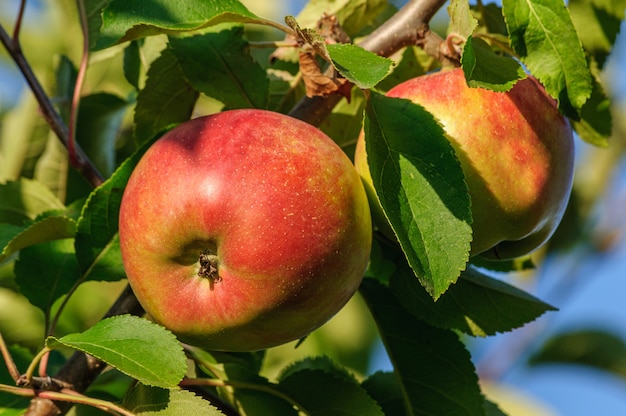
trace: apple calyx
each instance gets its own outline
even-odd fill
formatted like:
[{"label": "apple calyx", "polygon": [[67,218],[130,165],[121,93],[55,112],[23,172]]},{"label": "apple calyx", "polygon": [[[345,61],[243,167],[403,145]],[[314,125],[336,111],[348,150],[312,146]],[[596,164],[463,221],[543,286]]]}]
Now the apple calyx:
[{"label": "apple calyx", "polygon": [[210,250],[206,250],[201,253],[199,257],[199,261],[200,267],[198,272],[198,276],[210,279],[211,283],[215,283],[223,280],[219,274],[218,265],[218,256]]}]

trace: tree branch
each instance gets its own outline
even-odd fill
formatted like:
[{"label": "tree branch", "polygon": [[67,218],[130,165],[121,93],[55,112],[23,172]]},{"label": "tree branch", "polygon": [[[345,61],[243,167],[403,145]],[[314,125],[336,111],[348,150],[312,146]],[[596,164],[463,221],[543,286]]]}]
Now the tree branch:
[{"label": "tree branch", "polygon": [[[41,112],[47,123],[68,150],[70,145],[68,129],[61,117],[54,108],[47,94],[42,87],[25,57],[17,40],[10,37],[0,24],[0,40],[20,70],[39,104]],[[94,188],[103,183],[103,178],[91,161],[84,153],[82,149],[76,143],[75,152],[75,158],[71,159],[72,165]]]},{"label": "tree branch", "polygon": [[[406,46],[419,45],[429,54],[436,57],[441,57],[439,46],[442,40],[438,35],[429,30],[428,24],[436,12],[445,4],[445,0],[410,0],[403,8],[360,42],[359,46],[376,54],[387,57]],[[305,97],[288,113],[292,116],[318,127],[330,113],[334,107],[343,97],[339,93],[326,96]]]}]

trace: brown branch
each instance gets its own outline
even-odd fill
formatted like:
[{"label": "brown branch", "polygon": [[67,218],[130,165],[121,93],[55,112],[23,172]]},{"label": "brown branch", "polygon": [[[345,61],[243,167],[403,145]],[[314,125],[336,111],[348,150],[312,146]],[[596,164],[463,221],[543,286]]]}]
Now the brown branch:
[{"label": "brown branch", "polygon": [[[69,140],[68,129],[61,117],[54,108],[47,94],[44,90],[25,57],[17,40],[10,37],[0,24],[0,41],[12,58],[20,70],[39,104],[41,112],[47,123],[67,149],[69,145]],[[76,156],[73,161],[72,165],[94,188],[103,183],[103,178],[91,161],[77,144],[75,151]]]},{"label": "brown branch", "polygon": [[[403,8],[360,42],[359,46],[376,54],[387,57],[399,50],[410,45],[419,45],[429,54],[436,57],[441,57],[439,46],[442,40],[438,35],[429,30],[428,24],[436,12],[445,4],[445,0],[410,0]],[[325,96],[305,97],[288,113],[292,116],[307,122],[318,127],[341,99],[343,95],[337,94]]]}]

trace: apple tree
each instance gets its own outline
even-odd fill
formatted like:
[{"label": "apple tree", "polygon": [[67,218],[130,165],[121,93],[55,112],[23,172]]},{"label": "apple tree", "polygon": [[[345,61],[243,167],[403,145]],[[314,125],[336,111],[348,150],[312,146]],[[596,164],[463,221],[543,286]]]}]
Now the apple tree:
[{"label": "apple tree", "polygon": [[[0,108],[0,349],[5,365],[0,366],[0,413],[10,415],[102,414],[311,415],[501,415],[506,413],[483,389],[467,343],[470,339],[514,331],[558,308],[517,286],[515,276],[532,274],[546,258],[589,238],[581,227],[598,193],[578,193],[574,173],[574,145],[606,153],[612,131],[612,105],[603,74],[624,17],[625,0],[503,0],[499,3],[431,0],[410,0],[399,5],[381,0],[311,0],[294,16],[270,18],[237,0],[129,0],[34,2],[51,19],[39,29],[27,0],[15,0],[11,18],[3,8],[0,33],[5,59],[16,67],[28,86],[18,100]],[[129,284],[129,265],[120,248],[119,217],[127,182],[147,151],[170,132],[193,119],[243,109],[254,109],[283,114],[294,123],[303,121],[327,135],[352,160],[359,141],[365,161],[360,166],[373,218],[373,232],[354,232],[340,241],[369,248],[369,260],[350,302],[328,324],[296,340],[260,350],[242,341],[233,349],[187,344],[175,330],[148,315]],[[310,284],[300,295],[259,310],[255,323],[286,303],[302,302],[292,320],[307,321],[334,296],[339,283],[317,293]],[[182,201],[167,196],[173,187],[158,187],[164,198],[145,193],[132,208],[163,200],[142,223],[147,229],[166,225]],[[387,92],[412,79],[427,80],[434,73],[461,74],[453,89],[433,81],[425,98]],[[369,372],[367,363],[381,344],[393,370]],[[278,290],[278,277],[265,281],[259,294],[248,299],[251,305]],[[470,131],[485,139],[471,151],[454,143]],[[170,304],[182,311],[191,301],[172,289]],[[197,174],[167,167],[181,189],[186,179]],[[489,184],[514,177],[501,188],[504,205]],[[427,101],[439,93],[450,96],[434,110]],[[282,328],[265,325],[263,337],[271,341]],[[149,284],[159,288],[167,273],[153,273]],[[235,172],[244,163],[226,158],[219,161]],[[283,250],[286,245],[267,241],[263,251]],[[292,187],[281,189],[291,201],[302,191]],[[541,94],[539,101],[529,100],[528,82]],[[533,176],[551,186],[535,193]],[[465,94],[486,97],[483,101],[464,101]],[[334,269],[321,279],[343,279]],[[514,147],[515,157],[505,153],[505,141]],[[532,198],[529,209],[510,212]],[[133,266],[155,272],[153,263]],[[157,167],[150,183],[161,182]],[[160,245],[175,244],[165,237]]]}]

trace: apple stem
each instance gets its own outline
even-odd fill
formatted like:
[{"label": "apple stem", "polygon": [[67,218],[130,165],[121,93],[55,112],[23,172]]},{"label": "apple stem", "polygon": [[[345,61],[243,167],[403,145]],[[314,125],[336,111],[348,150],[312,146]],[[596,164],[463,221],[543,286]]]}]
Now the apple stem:
[{"label": "apple stem", "polygon": [[219,274],[218,264],[219,266],[218,256],[210,251],[206,250],[200,254],[199,258],[200,266],[198,273],[199,276],[207,278],[213,283],[221,281],[221,277]]}]

